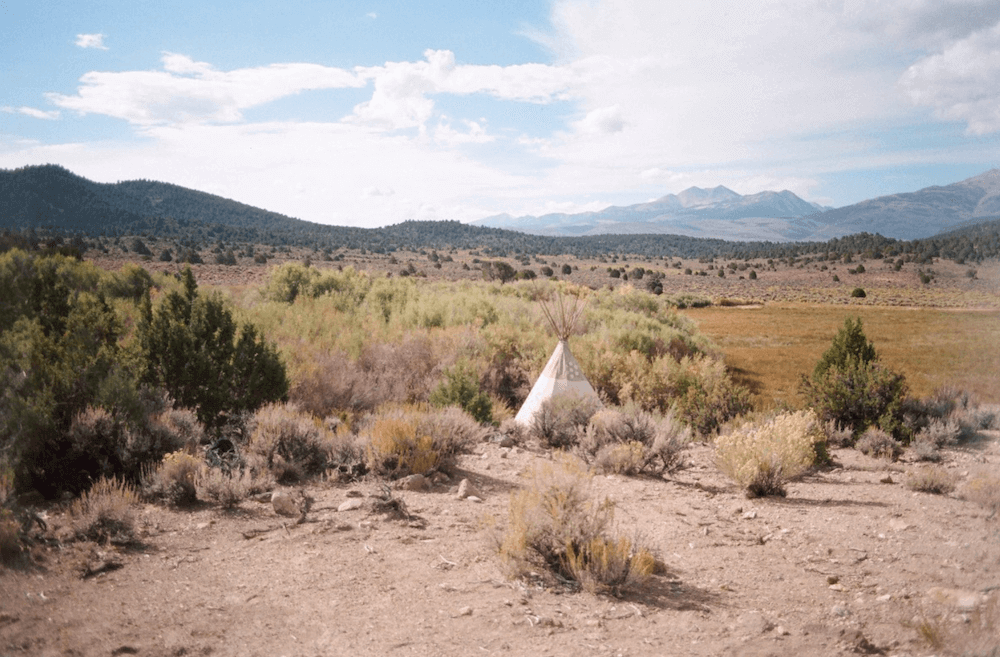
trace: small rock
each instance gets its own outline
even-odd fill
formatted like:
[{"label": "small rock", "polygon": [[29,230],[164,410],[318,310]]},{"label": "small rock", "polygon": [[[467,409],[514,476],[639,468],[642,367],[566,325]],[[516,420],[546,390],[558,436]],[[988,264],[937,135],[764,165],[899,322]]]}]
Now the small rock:
[{"label": "small rock", "polygon": [[505,448],[509,448],[515,446],[515,440],[512,436],[504,435],[499,442],[499,446]]},{"label": "small rock", "polygon": [[835,616],[842,617],[846,617],[850,615],[850,611],[846,607],[842,605],[834,605],[831,609],[831,614]]},{"label": "small rock", "polygon": [[887,602],[891,600],[892,596],[889,594],[885,594],[877,597],[876,600],[878,602]]},{"label": "small rock", "polygon": [[783,626],[779,625],[774,628],[775,634],[779,636],[787,636],[791,633]]},{"label": "small rock", "polygon": [[413,474],[399,480],[396,485],[396,488],[404,490],[415,491],[422,491],[426,490],[430,487],[428,479],[421,474]]},{"label": "small rock", "polygon": [[738,622],[740,626],[752,636],[763,634],[772,629],[773,625],[762,614],[755,612],[750,612],[740,617]]},{"label": "small rock", "polygon": [[468,501],[476,503],[482,503],[483,501],[480,497],[473,495],[464,498]]},{"label": "small rock", "polygon": [[473,610],[471,606],[465,606],[458,610],[458,616],[470,616],[473,614]]},{"label": "small rock", "polygon": [[908,529],[911,525],[900,519],[893,519],[888,522],[888,527],[894,531],[900,532]]},{"label": "small rock", "polygon": [[892,475],[887,475],[887,476],[881,479],[880,478],[880,483],[887,484],[893,484],[895,483],[891,476]]},{"label": "small rock", "polygon": [[827,587],[831,590],[841,592],[845,591],[846,589],[843,585],[838,583],[835,583]]},{"label": "small rock", "polygon": [[757,513],[755,510],[751,510],[744,513],[743,512],[742,518],[745,519],[754,519],[757,517]]},{"label": "small rock", "polygon": [[500,458],[503,459],[507,459],[508,457],[509,450],[504,448],[501,448],[499,454]]},{"label": "small rock", "polygon": [[456,496],[460,499],[464,499],[471,496],[478,497],[480,501],[484,498],[482,495],[468,479],[462,479],[459,484]]},{"label": "small rock", "polygon": [[285,491],[275,491],[271,497],[271,503],[274,510],[278,515],[289,517],[296,517],[300,515],[300,509],[291,495]]},{"label": "small rock", "polygon": [[338,507],[338,512],[342,512],[347,511],[358,509],[363,505],[362,499],[352,498],[341,503]]},{"label": "small rock", "polygon": [[203,530],[214,524],[214,521],[210,521],[206,522],[198,523],[195,527],[196,530]]},{"label": "small rock", "polygon": [[434,485],[439,485],[447,483],[452,479],[445,473],[443,472],[436,472],[432,475],[431,480]]}]

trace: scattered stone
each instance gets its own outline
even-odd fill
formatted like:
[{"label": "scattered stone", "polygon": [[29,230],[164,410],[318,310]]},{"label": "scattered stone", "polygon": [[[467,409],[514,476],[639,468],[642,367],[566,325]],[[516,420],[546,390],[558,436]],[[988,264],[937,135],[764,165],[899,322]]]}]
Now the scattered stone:
[{"label": "scattered stone", "polygon": [[891,476],[892,475],[888,475],[881,479],[880,478],[880,483],[887,484],[893,484],[895,483]]},{"label": "scattered stone", "polygon": [[473,610],[471,606],[465,606],[460,608],[458,612],[458,616],[470,616],[473,614]]},{"label": "scattered stone", "polygon": [[503,448],[509,448],[514,447],[516,442],[514,438],[508,435],[503,435],[499,442],[499,446]]},{"label": "scattered stone", "polygon": [[482,502],[483,496],[473,484],[467,479],[462,479],[459,484],[456,494],[456,498],[463,499],[470,497],[477,497]]},{"label": "scattered stone", "polygon": [[846,607],[842,605],[834,605],[831,609],[831,614],[838,617],[846,617],[850,615],[850,611]]},{"label": "scattered stone", "polygon": [[501,459],[507,459],[509,454],[509,450],[505,448],[501,448],[499,452],[499,455]]},{"label": "scattered stone", "polygon": [[445,473],[443,472],[435,472],[431,477],[431,482],[435,485],[439,485],[447,483],[452,479]]},{"label": "scattered stone", "polygon": [[931,601],[947,605],[953,607],[959,611],[973,611],[983,604],[987,601],[987,596],[975,591],[937,587],[933,587],[927,591],[926,596]]},{"label": "scattered stone", "polygon": [[271,504],[276,514],[288,517],[296,517],[300,515],[300,510],[291,494],[285,491],[275,491],[271,496]]},{"label": "scattered stone", "polygon": [[480,497],[473,495],[464,498],[468,501],[476,503],[482,503],[483,501]]},{"label": "scattered stone", "polygon": [[791,634],[783,625],[779,625],[774,628],[775,634],[779,636],[787,636]]},{"label": "scattered stone", "polygon": [[827,577],[827,584],[829,585],[833,585],[838,583],[839,581],[839,577],[835,575],[832,575]]},{"label": "scattered stone", "polygon": [[203,530],[214,524],[214,521],[210,521],[206,522],[198,523],[195,527],[196,530]]},{"label": "scattered stone", "polygon": [[894,531],[900,532],[906,530],[912,526],[900,519],[893,519],[888,522],[888,527]]},{"label": "scattered stone", "polygon": [[415,491],[422,491],[427,490],[430,486],[429,480],[421,474],[413,474],[399,480],[396,484],[396,488],[404,490]]},{"label": "scattered stone", "polygon": [[353,498],[343,502],[338,506],[337,511],[342,512],[358,509],[362,507],[363,503],[361,499]]},{"label": "scattered stone", "polygon": [[885,594],[877,597],[876,600],[878,602],[887,602],[891,600],[892,596],[889,594]]},{"label": "scattered stone", "polygon": [[738,622],[740,627],[753,636],[761,635],[771,630],[775,626],[770,622],[761,614],[757,612],[750,612],[741,616]]},{"label": "scattered stone", "polygon": [[831,590],[839,592],[844,592],[846,589],[842,584],[836,583],[831,585],[828,588]]},{"label": "scattered stone", "polygon": [[755,510],[751,510],[744,513],[743,512],[742,518],[745,519],[754,519],[757,517],[757,513]]}]

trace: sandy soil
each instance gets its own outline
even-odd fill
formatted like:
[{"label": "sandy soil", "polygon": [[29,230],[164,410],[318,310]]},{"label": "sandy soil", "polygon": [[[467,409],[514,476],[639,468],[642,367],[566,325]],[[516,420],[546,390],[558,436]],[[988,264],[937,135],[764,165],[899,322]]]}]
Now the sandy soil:
[{"label": "sandy soil", "polygon": [[[492,519],[505,517],[511,491],[530,464],[551,456],[530,446],[510,450],[485,442],[472,454],[463,456],[451,480],[427,492],[396,491],[412,515],[407,521],[358,510],[336,511],[351,496],[378,494],[377,481],[349,484],[317,483],[305,489],[316,501],[302,525],[276,515],[269,504],[248,500],[232,513],[208,506],[182,511],[147,505],[141,512],[141,545],[123,550],[83,543],[57,543],[36,547],[34,565],[0,571],[0,655],[287,656],[360,655],[912,655],[987,654],[1000,648],[1000,520],[959,495],[917,494],[901,484],[914,463],[877,461],[852,450],[834,451],[836,465],[790,485],[787,498],[746,499],[712,464],[711,447],[698,444],[689,453],[689,467],[667,479],[598,476],[594,492],[616,500],[619,530],[642,534],[669,568],[642,590],[620,599],[508,581],[490,541]],[[947,451],[944,465],[959,476],[1000,465],[1000,436],[994,433],[973,445]],[[469,478],[483,495],[482,503],[459,499],[450,491],[460,478]],[[47,511],[55,534],[63,522],[58,507]]]}]

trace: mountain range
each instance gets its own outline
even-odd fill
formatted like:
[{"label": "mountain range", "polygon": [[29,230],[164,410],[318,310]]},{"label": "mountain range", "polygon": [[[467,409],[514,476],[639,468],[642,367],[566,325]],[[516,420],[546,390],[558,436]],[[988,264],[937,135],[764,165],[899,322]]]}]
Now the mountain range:
[{"label": "mountain range", "polygon": [[889,195],[834,209],[805,201],[790,191],[766,191],[750,195],[741,195],[723,186],[707,189],[692,187],[677,194],[669,194],[654,201],[628,206],[613,206],[594,212],[513,217],[507,214],[494,215],[472,223],[541,235],[574,236],[609,234],[669,234],[739,241],[823,241],[865,231],[904,240],[926,238],[976,220],[986,220],[1000,216],[1000,169],[995,169],[951,185],[930,187],[914,192]]},{"label": "mountain range", "polygon": [[551,240],[611,238],[634,238],[646,234],[660,234],[674,245],[684,244],[687,250],[695,249],[691,240],[710,238],[714,245],[701,244],[697,249],[719,249],[724,242],[822,242],[849,235],[868,233],[903,240],[921,239],[1000,217],[1000,168],[954,184],[881,197],[837,209],[825,208],[805,201],[789,191],[741,195],[723,186],[707,189],[695,187],[650,202],[627,206],[613,206],[597,212],[516,217],[497,215],[466,225],[455,222],[408,222],[380,229],[329,226],[303,221],[210,194],[148,179],[98,184],[55,164],[0,171],[0,228],[48,227],[97,234],[167,233],[217,239],[277,243],[400,243],[418,238],[436,243],[494,243],[502,239],[513,245],[532,235]]}]

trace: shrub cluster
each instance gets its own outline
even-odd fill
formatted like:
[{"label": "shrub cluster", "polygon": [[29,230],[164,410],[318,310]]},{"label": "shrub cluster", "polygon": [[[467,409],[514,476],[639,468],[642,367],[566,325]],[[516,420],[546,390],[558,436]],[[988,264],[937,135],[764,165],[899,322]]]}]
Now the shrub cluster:
[{"label": "shrub cluster", "polygon": [[826,441],[815,414],[810,410],[791,413],[783,413],[758,421],[747,422],[727,434],[721,435],[716,439],[715,461],[721,471],[746,490],[748,497],[777,495],[784,496],[786,483],[803,474],[813,465],[817,457],[817,444]]},{"label": "shrub cluster", "polygon": [[646,471],[663,474],[675,471],[683,466],[683,453],[691,441],[692,435],[690,428],[679,422],[670,414],[665,417],[656,417],[633,405],[618,410],[606,408],[598,411],[592,416],[580,441],[579,451],[597,472],[631,475]]},{"label": "shrub cluster", "polygon": [[957,477],[942,466],[932,465],[915,468],[908,472],[904,483],[910,490],[935,494],[948,494],[955,490],[957,482]]},{"label": "shrub cluster", "polygon": [[529,432],[532,437],[536,439],[545,447],[559,449],[568,449],[578,444],[590,418],[600,409],[600,402],[591,398],[585,398],[573,393],[561,393],[544,402],[533,417]]},{"label": "shrub cluster", "polygon": [[868,456],[875,458],[881,458],[895,461],[902,453],[903,449],[901,443],[884,431],[876,427],[868,427],[855,444],[855,448],[859,451]]}]

